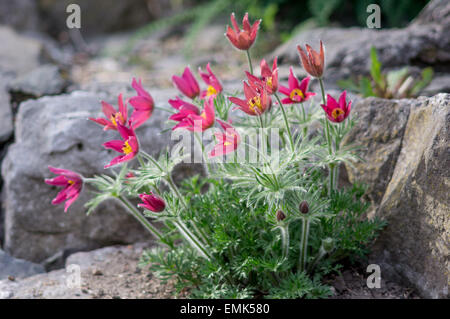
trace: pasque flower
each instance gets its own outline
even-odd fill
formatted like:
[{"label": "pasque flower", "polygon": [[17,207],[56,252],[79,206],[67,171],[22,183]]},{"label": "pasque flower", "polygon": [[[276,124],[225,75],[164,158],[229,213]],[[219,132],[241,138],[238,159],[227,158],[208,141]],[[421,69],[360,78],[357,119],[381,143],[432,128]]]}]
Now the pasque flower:
[{"label": "pasque flower", "polygon": [[139,196],[143,203],[137,205],[140,207],[142,207],[153,212],[162,212],[165,208],[165,203],[163,199],[156,195],[150,192],[150,194],[139,194]]},{"label": "pasque flower", "polygon": [[277,92],[278,88],[278,77],[277,58],[274,58],[272,69],[271,70],[264,58],[262,59],[260,64],[261,72],[261,77],[259,78],[246,71],[247,78],[252,86],[256,86],[256,84],[263,87],[267,90],[268,94],[273,94]]},{"label": "pasque flower", "polygon": [[346,91],[343,91],[339,98],[339,102],[336,101],[331,95],[327,94],[327,103],[321,105],[325,112],[329,120],[336,123],[339,123],[345,120],[349,116],[351,109],[351,100],[347,105],[346,100]]},{"label": "pasque flower", "polygon": [[119,124],[117,128],[123,140],[116,140],[108,141],[102,145],[107,149],[112,149],[123,154],[116,157],[108,164],[103,168],[106,168],[125,162],[129,161],[137,155],[139,151],[139,144],[133,128],[128,128]]},{"label": "pasque flower", "polygon": [[233,12],[231,15],[231,20],[233,28],[229,26],[227,26],[226,36],[232,44],[234,46],[238,49],[243,50],[248,50],[253,44],[256,38],[259,26],[261,22],[260,19],[254,22],[252,26],[250,25],[248,17],[248,13],[246,13],[243,19],[243,29],[241,30],[238,25],[235,18],[235,14]]},{"label": "pasque flower", "polygon": [[104,101],[101,101],[102,106],[102,110],[106,118],[88,118],[91,120],[103,126],[104,126],[104,130],[117,130],[117,126],[118,124],[122,125],[126,125],[127,117],[128,117],[127,110],[127,105],[123,101],[123,97],[121,93],[118,97],[118,110],[115,110],[113,106]]},{"label": "pasque flower", "polygon": [[324,49],[322,41],[320,41],[320,53],[314,50],[306,43],[306,54],[299,44],[297,47],[300,56],[303,67],[307,73],[314,77],[320,78],[322,76],[324,68]]},{"label": "pasque flower", "polygon": [[197,132],[202,132],[209,128],[214,124],[215,120],[215,115],[214,100],[211,96],[210,98],[204,100],[204,108],[201,113],[197,110],[194,109],[197,108],[193,105],[185,102],[181,100],[178,100],[179,103],[184,102],[184,103],[180,108],[180,112],[170,117],[174,120],[179,120],[179,123],[171,129],[174,130],[180,128],[184,128],[190,131]]},{"label": "pasque flower", "polygon": [[211,158],[213,157],[220,156],[227,154],[236,150],[240,142],[240,136],[236,130],[228,123],[220,120],[216,120],[220,124],[224,131],[223,133],[218,133],[218,132],[214,134],[218,142],[211,151],[208,156]]},{"label": "pasque flower", "polygon": [[71,205],[78,197],[81,192],[83,184],[82,177],[78,174],[74,172],[69,170],[56,168],[49,166],[49,170],[55,174],[60,175],[52,179],[45,179],[45,183],[52,185],[58,186],[63,188],[52,201],[52,205],[57,205],[66,200],[64,212],[66,212]]},{"label": "pasque flower", "polygon": [[190,103],[183,100],[178,97],[174,98],[176,99],[171,99],[168,101],[171,106],[179,111],[178,113],[173,114],[168,118],[171,120],[175,121],[180,122],[184,119],[190,115],[200,115],[200,111],[198,107],[195,105]]},{"label": "pasque flower", "polygon": [[192,99],[196,98],[200,93],[200,89],[199,85],[197,81],[194,77],[189,67],[186,67],[181,77],[177,76],[176,75],[172,76],[172,80],[175,85],[183,94]]},{"label": "pasque flower", "polygon": [[289,88],[280,85],[279,90],[282,94],[288,96],[282,100],[282,104],[286,104],[301,103],[307,100],[316,94],[312,92],[307,92],[308,87],[310,79],[310,77],[305,77],[300,83],[294,74],[291,66],[288,80]]},{"label": "pasque flower", "polygon": [[270,108],[271,104],[271,99],[264,87],[260,87],[256,84],[251,86],[244,81],[244,93],[246,100],[241,99],[236,97],[229,97],[230,101],[239,106],[233,109],[239,109],[248,114],[253,116],[257,116],[263,114],[266,110]]},{"label": "pasque flower", "polygon": [[154,101],[152,97],[143,87],[141,81],[137,82],[133,77],[132,86],[136,91],[138,95],[129,99],[129,103],[133,106],[134,110],[131,116],[130,120],[131,126],[135,129],[142,125],[146,120],[150,118],[153,112],[154,108]]},{"label": "pasque flower", "polygon": [[206,90],[202,91],[201,96],[201,98],[209,98],[210,96],[214,97],[221,92],[222,92],[223,88],[220,82],[212,71],[210,67],[210,63],[208,63],[206,67],[208,73],[206,73],[202,72],[201,68],[199,68],[199,73],[203,80],[208,86]]}]

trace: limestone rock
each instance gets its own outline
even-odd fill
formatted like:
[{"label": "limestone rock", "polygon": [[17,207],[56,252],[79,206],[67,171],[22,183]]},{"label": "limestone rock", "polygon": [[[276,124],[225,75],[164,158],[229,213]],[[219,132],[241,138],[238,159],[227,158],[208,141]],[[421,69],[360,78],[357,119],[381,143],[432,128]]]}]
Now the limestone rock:
[{"label": "limestone rock", "polygon": [[15,258],[4,252],[4,251],[0,250],[0,280],[5,279],[9,277],[12,278],[22,278],[31,276],[36,274],[45,272],[44,266],[20,259]]},{"label": "limestone rock", "polygon": [[411,108],[403,139],[401,151],[390,182],[382,199],[377,215],[387,220],[389,224],[377,241],[376,260],[388,269],[394,271],[404,279],[413,284],[424,297],[431,298],[447,298],[450,279],[449,251],[450,247],[450,201],[449,197],[450,173],[450,94],[439,94],[429,99],[419,98],[416,105]]},{"label": "limestone rock", "polygon": [[[89,197],[87,189],[65,215],[61,206],[51,206],[51,199],[57,194],[57,189],[44,184],[44,179],[53,176],[47,169],[48,165],[74,170],[86,176],[91,176],[96,173],[109,173],[102,167],[115,156],[115,152],[105,150],[101,144],[116,137],[117,132],[106,131],[86,118],[101,116],[100,100],[103,99],[116,105],[117,101],[110,95],[82,92],[78,91],[70,94],[27,101],[20,105],[16,121],[16,140],[9,148],[2,166],[2,174],[4,182],[5,236],[4,249],[14,256],[37,262],[41,262],[61,251],[70,250],[85,250],[118,243],[128,243],[150,239],[151,238],[133,218],[125,213],[121,207],[112,202],[106,202],[90,216],[86,216],[83,206]],[[143,149],[152,154],[158,153],[171,140],[167,134],[161,136],[160,132],[167,117],[166,113],[156,110],[151,119],[137,131]],[[160,91],[150,90],[157,104],[164,104],[174,94],[174,90]]]}]

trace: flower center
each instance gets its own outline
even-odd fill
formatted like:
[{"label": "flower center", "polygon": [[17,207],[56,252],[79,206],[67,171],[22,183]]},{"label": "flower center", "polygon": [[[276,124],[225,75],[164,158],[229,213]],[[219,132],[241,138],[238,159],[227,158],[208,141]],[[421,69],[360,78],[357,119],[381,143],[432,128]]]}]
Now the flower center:
[{"label": "flower center", "polygon": [[217,91],[214,87],[210,85],[211,86],[208,86],[207,90],[206,95],[209,96],[217,95]]},{"label": "flower center", "polygon": [[76,184],[75,183],[75,181],[69,180],[66,182],[70,185]]},{"label": "flower center", "polygon": [[250,108],[254,113],[255,111],[255,107],[257,107],[261,112],[262,110],[261,100],[259,96],[254,96],[256,97],[251,98],[248,102]]},{"label": "flower center", "polygon": [[120,124],[124,123],[124,119],[121,113],[120,112],[116,112],[118,113],[113,114],[110,119],[113,125],[116,126],[117,126],[117,122],[122,123]]},{"label": "flower center", "polygon": [[345,114],[345,112],[340,108],[336,108],[332,110],[331,115],[333,118],[337,120],[340,116]]},{"label": "flower center", "polygon": [[223,145],[226,146],[232,145],[232,143],[228,141],[226,141],[226,143],[225,141]]},{"label": "flower center", "polygon": [[131,146],[130,146],[128,141],[125,141],[124,145],[122,149],[123,153],[127,154],[126,155],[130,154],[133,150]]},{"label": "flower center", "polygon": [[297,101],[299,96],[301,99],[305,99],[303,98],[305,97],[303,92],[299,89],[295,89],[291,91],[290,95],[290,99],[293,100]]},{"label": "flower center", "polygon": [[268,77],[266,80],[266,85],[270,88],[272,88],[273,84],[272,81],[272,77]]}]

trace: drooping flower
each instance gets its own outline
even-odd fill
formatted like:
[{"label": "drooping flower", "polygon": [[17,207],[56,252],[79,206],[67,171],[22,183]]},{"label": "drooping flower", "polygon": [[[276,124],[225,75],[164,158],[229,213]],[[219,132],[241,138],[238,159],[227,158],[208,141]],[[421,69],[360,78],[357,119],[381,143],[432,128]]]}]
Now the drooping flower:
[{"label": "drooping flower", "polygon": [[112,149],[123,154],[116,157],[108,164],[103,168],[106,168],[125,162],[129,161],[137,155],[139,151],[139,144],[133,128],[128,128],[119,124],[118,126],[118,130],[123,140],[116,140],[108,141],[102,145],[107,149]]},{"label": "drooping flower", "polygon": [[208,153],[209,158],[220,156],[233,152],[236,150],[240,142],[240,136],[236,130],[228,123],[219,120],[216,121],[220,124],[224,131],[223,133],[216,132],[214,134],[218,142],[214,147],[209,154]]},{"label": "drooping flower", "polygon": [[303,67],[307,73],[309,73],[311,76],[319,78],[322,77],[325,63],[324,58],[324,49],[322,41],[320,41],[320,53],[314,50],[306,43],[306,49],[307,53],[306,54],[299,44],[297,47],[301,60]]},{"label": "drooping flower", "polygon": [[251,26],[248,19],[248,13],[246,13],[243,19],[243,30],[240,29],[236,21],[234,12],[231,15],[231,20],[233,28],[229,26],[227,26],[226,36],[229,40],[233,46],[240,50],[248,50],[253,44],[256,38],[259,26],[261,22],[260,19],[254,22],[255,23]]},{"label": "drooping flower", "polygon": [[222,92],[223,88],[220,82],[212,71],[210,67],[210,63],[208,63],[206,67],[208,73],[206,73],[202,72],[201,68],[198,69],[199,73],[203,80],[208,86],[206,90],[202,91],[201,96],[202,100],[204,98],[214,97],[221,92]]},{"label": "drooping flower", "polygon": [[289,88],[280,85],[279,90],[282,94],[288,96],[282,100],[282,104],[286,104],[301,103],[307,100],[316,94],[312,92],[307,92],[308,87],[310,79],[310,77],[304,78],[300,83],[296,77],[293,72],[293,68],[291,66],[288,80]]},{"label": "drooping flower", "polygon": [[200,89],[199,85],[197,81],[194,77],[189,67],[186,67],[181,77],[175,75],[173,76],[172,77],[173,82],[178,89],[185,95],[190,98],[193,99],[199,95],[200,93]]},{"label": "drooping flower", "polygon": [[278,88],[278,77],[277,58],[274,58],[272,69],[271,70],[264,58],[262,59],[260,64],[261,72],[261,77],[259,78],[246,71],[246,74],[251,85],[254,86],[257,84],[264,87],[267,90],[268,94],[273,94],[277,92]]},{"label": "drooping flower", "polygon": [[192,132],[202,132],[209,128],[214,124],[215,120],[215,114],[214,101],[212,97],[204,100],[204,107],[203,111],[199,114],[195,114],[195,111],[192,107],[189,111],[187,108],[183,111],[183,109],[180,110],[180,113],[176,114],[181,117],[185,114],[188,114],[183,118],[182,118],[178,124],[171,129],[174,130],[180,128],[184,128]]},{"label": "drooping flower", "polygon": [[129,99],[129,103],[133,106],[134,110],[130,118],[131,127],[135,129],[142,125],[146,120],[150,118],[153,112],[154,108],[154,101],[152,97],[143,87],[140,78],[138,83],[134,77],[131,85],[136,91],[138,95]]},{"label": "drooping flower", "polygon": [[150,194],[139,194],[139,196],[143,203],[142,204],[138,204],[139,207],[142,207],[153,212],[162,212],[165,208],[165,203],[163,199],[156,195],[150,192]]},{"label": "drooping flower", "polygon": [[90,120],[95,122],[103,126],[104,126],[104,130],[117,130],[117,126],[118,124],[122,125],[126,125],[127,117],[128,117],[127,110],[127,105],[123,101],[123,97],[121,93],[118,97],[118,110],[115,110],[113,106],[108,103],[104,101],[101,101],[102,106],[102,110],[106,118],[89,118]]},{"label": "drooping flower", "polygon": [[345,120],[349,116],[351,109],[351,100],[347,105],[346,100],[346,91],[343,91],[339,98],[339,104],[331,95],[327,94],[327,101],[326,105],[322,104],[321,105],[325,112],[329,120],[336,123],[339,123]]},{"label": "drooping flower", "polygon": [[63,188],[52,201],[52,205],[57,205],[65,201],[66,201],[64,210],[66,213],[68,209],[72,204],[79,196],[81,192],[83,184],[82,177],[78,174],[74,172],[69,170],[56,168],[48,166],[49,170],[55,174],[60,175],[52,179],[45,179],[45,183],[52,185],[58,186]]},{"label": "drooping flower", "polygon": [[248,114],[252,116],[258,116],[264,113],[271,105],[271,101],[270,97],[267,92],[264,88],[260,87],[251,86],[244,82],[244,93],[246,100],[234,97],[229,97],[230,101],[239,106],[233,109],[239,109]]}]

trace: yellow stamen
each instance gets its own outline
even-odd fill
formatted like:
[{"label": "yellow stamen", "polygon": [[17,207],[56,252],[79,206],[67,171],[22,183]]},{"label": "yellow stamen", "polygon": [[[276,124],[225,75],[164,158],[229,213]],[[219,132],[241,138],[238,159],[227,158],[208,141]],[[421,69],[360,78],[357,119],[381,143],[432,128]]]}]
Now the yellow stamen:
[{"label": "yellow stamen", "polygon": [[126,155],[130,154],[133,150],[131,146],[130,146],[128,141],[125,141],[125,145],[122,149],[122,150]]},{"label": "yellow stamen", "polygon": [[117,126],[117,121],[118,121],[122,123],[124,122],[124,119],[121,113],[120,112],[116,112],[118,113],[112,114],[110,119],[114,126]]},{"label": "yellow stamen", "polygon": [[202,118],[206,120],[206,113],[204,112],[203,111],[200,115]]},{"label": "yellow stamen", "polygon": [[210,85],[211,86],[208,86],[207,90],[206,95],[209,96],[217,95],[217,91],[214,87]]},{"label": "yellow stamen", "polygon": [[232,143],[227,141],[226,142],[225,141],[223,145],[226,146],[232,145]]},{"label": "yellow stamen", "polygon": [[268,77],[266,80],[266,85],[271,88],[272,88],[273,83],[272,82],[272,77]]},{"label": "yellow stamen", "polygon": [[293,100],[297,100],[294,98],[298,96],[301,97],[303,99],[305,97],[303,92],[299,89],[295,89],[291,91],[290,95],[290,99]]},{"label": "yellow stamen", "polygon": [[255,112],[255,107],[256,107],[260,110],[258,111],[262,111],[262,107],[261,100],[259,96],[256,96],[254,97],[248,101],[249,108],[254,112]]},{"label": "yellow stamen", "polygon": [[342,109],[338,108],[336,108],[331,112],[331,116],[335,119],[337,120],[339,116],[345,114],[345,113]]},{"label": "yellow stamen", "polygon": [[66,181],[69,182],[67,183],[71,185],[75,184],[75,181],[70,180]]}]

